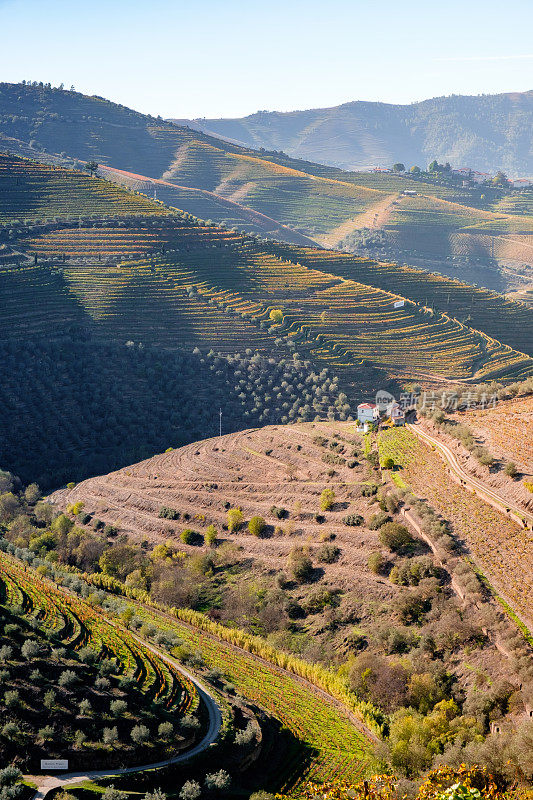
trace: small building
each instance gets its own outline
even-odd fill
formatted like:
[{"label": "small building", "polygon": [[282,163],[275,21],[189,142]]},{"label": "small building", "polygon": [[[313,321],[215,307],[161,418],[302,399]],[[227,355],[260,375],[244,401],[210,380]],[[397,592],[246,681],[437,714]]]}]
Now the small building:
[{"label": "small building", "polygon": [[418,196],[418,195],[417,191],[408,189],[404,189],[402,193],[405,196]]},{"label": "small building", "polygon": [[364,424],[365,422],[374,424],[379,418],[379,410],[376,404],[366,402],[358,405],[357,410],[357,418],[360,423]]},{"label": "small building", "polygon": [[400,426],[405,425],[405,412],[398,403],[393,403],[390,409],[389,415],[391,420],[395,426]]}]

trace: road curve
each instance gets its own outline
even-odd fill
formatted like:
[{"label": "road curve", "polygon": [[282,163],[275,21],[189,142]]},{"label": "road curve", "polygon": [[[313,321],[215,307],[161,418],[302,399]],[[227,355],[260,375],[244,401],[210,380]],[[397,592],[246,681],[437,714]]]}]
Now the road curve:
[{"label": "road curve", "polygon": [[196,686],[200,697],[206,704],[209,716],[208,730],[202,740],[192,748],[169,759],[149,764],[123,768],[103,770],[68,773],[61,775],[25,776],[25,779],[37,784],[37,788],[32,800],[41,800],[52,790],[74,785],[86,780],[93,780],[158,769],[186,761],[209,747],[218,737],[222,722],[220,710],[213,696],[197,677],[184,668],[178,661],[163,653],[139,637],[131,633],[145,647],[177,669]]},{"label": "road curve", "polygon": [[524,510],[515,503],[501,496],[479,480],[473,477],[461,467],[454,453],[448,446],[419,427],[419,423],[408,423],[410,429],[427,444],[435,447],[453,473],[479,496],[489,502],[499,510],[506,514],[510,511],[533,527],[533,514]]}]

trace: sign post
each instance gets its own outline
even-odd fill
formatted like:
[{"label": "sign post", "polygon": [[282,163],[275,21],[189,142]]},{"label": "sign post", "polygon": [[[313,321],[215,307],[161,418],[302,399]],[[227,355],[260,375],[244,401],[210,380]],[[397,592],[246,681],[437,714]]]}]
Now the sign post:
[{"label": "sign post", "polygon": [[41,763],[41,770],[68,770],[68,760],[64,759],[42,759],[40,763]]}]

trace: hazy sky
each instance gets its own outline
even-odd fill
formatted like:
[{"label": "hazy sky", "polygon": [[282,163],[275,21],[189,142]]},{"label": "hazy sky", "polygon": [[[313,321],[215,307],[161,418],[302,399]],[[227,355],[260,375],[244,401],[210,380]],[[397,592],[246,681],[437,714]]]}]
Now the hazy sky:
[{"label": "hazy sky", "polygon": [[243,116],[259,109],[286,110],[328,106],[359,99],[404,103],[451,93],[476,94],[533,89],[533,0],[387,0],[142,0],[0,0],[0,81],[40,80],[103,96],[147,113],[178,117]]}]

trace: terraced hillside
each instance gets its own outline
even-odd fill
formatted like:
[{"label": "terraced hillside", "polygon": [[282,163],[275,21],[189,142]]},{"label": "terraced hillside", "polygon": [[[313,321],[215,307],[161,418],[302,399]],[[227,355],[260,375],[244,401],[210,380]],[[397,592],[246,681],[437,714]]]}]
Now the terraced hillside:
[{"label": "terraced hillside", "polygon": [[[54,643],[62,637],[72,668],[76,659],[94,664],[109,663],[116,668],[123,686],[142,703],[143,696],[161,709],[160,714],[167,724],[167,756],[184,751],[201,738],[207,723],[203,699],[199,698],[197,687],[175,666],[176,656],[160,655],[157,650],[175,652],[181,660],[195,660],[195,667],[222,689],[232,681],[229,693],[238,689],[244,700],[262,708],[277,724],[278,747],[272,740],[271,723],[264,716],[259,724],[252,716],[253,740],[259,737],[252,760],[246,751],[239,759],[228,745],[219,757],[226,758],[225,765],[245,773],[244,780],[257,789],[257,779],[267,780],[270,789],[291,791],[309,779],[322,782],[335,776],[354,781],[364,776],[374,763],[370,751],[372,739],[349,710],[322,690],[284,669],[203,630],[201,624],[194,626],[132,600],[121,602],[101,591],[94,594],[91,605],[49,581],[40,578],[35,571],[8,555],[0,554],[0,586],[3,609],[20,625],[18,614],[22,609],[38,630]],[[129,766],[135,764],[122,738],[132,725],[123,710],[124,727],[119,719],[120,735],[111,745],[98,746],[87,737],[78,745],[68,729],[52,744],[48,740],[41,746],[46,758],[53,756],[59,747],[67,748],[71,763],[100,764],[107,751]],[[153,763],[162,747],[155,732],[149,740],[145,739],[137,754],[147,764]],[[222,698],[215,688],[218,702],[223,706],[226,719],[224,732],[230,742],[239,731],[236,719],[227,719],[232,704],[227,692]],[[115,674],[107,669],[107,687],[98,687],[98,703],[121,696],[114,687]],[[91,588],[80,577],[61,575],[56,575],[78,591]],[[121,624],[120,615],[126,610],[139,633],[133,633]],[[39,764],[31,753],[20,764],[23,768],[38,771]],[[266,771],[261,743],[268,757],[276,764],[276,773]],[[76,720],[79,729],[91,727],[92,711],[86,711],[87,720]],[[245,776],[250,761],[254,762],[255,775]],[[70,702],[74,701],[75,688],[72,682],[69,688]],[[101,710],[101,725],[109,721],[106,711]],[[142,642],[141,637],[158,641],[157,646]],[[182,776],[178,768],[170,776],[175,781]],[[213,752],[208,766],[215,764],[217,755]],[[285,726],[290,735],[279,732],[280,725]],[[242,698],[236,711],[242,717]],[[153,727],[159,720],[151,718],[147,722]],[[233,773],[234,781],[240,783],[240,775]]]},{"label": "terraced hillside", "polygon": [[[446,280],[424,282],[424,274],[344,256],[331,251],[264,242],[210,225],[114,187],[109,187],[129,216],[123,217],[111,209],[113,219],[59,223],[37,227],[12,223],[3,235],[33,262],[33,271],[24,272],[9,262],[2,267],[16,284],[16,293],[6,291],[6,334],[15,338],[29,321],[42,318],[42,308],[35,307],[31,295],[32,282],[45,282],[52,307],[72,306],[72,314],[82,312],[86,328],[99,337],[147,342],[168,347],[212,346],[226,353],[252,348],[266,353],[298,347],[313,363],[336,369],[353,398],[362,382],[378,380],[372,368],[403,379],[422,377],[454,379],[526,376],[531,370],[531,360],[519,350],[531,347],[531,314],[526,307],[465,288],[471,308],[463,315],[459,301],[449,299],[456,285]],[[22,175],[35,173],[34,163],[5,157],[3,161],[7,184],[13,189]],[[109,185],[99,179],[82,179],[84,213],[98,207],[101,192]],[[39,166],[39,174],[55,178],[46,191],[51,198],[62,197],[61,178],[76,180],[77,173]],[[435,311],[433,298],[419,302],[429,288],[448,292],[446,307]],[[138,203],[153,210],[153,218],[132,214]],[[41,256],[46,256],[48,273],[38,268]],[[49,268],[62,269],[54,284]],[[480,332],[466,325],[479,322]],[[404,305],[395,307],[396,301],[404,299]],[[503,345],[493,333],[501,334]]]},{"label": "terraced hillside", "polygon": [[[182,672],[124,628],[112,623],[90,604],[38,577],[37,573],[4,553],[0,553],[0,590],[4,635],[12,632],[5,665],[14,672],[10,688],[19,700],[5,706],[2,719],[13,723],[16,729],[1,745],[3,758],[15,758],[21,768],[29,772],[39,770],[41,758],[67,757],[73,769],[86,769],[87,758],[98,758],[102,768],[125,764],[148,763],[174,756],[200,739],[206,724],[205,713],[197,688]],[[22,674],[15,666],[15,631],[24,662],[35,669],[33,687],[24,686]],[[202,715],[202,723],[188,729],[180,724],[186,716]],[[147,733],[137,741],[130,731],[142,724]],[[38,694],[45,689],[45,714]],[[32,628],[38,632],[37,640],[30,639]],[[158,736],[157,729],[162,723],[165,734]],[[174,640],[168,635],[166,643],[170,648]],[[22,739],[27,741],[23,750],[19,746]],[[50,643],[56,650],[50,655]],[[114,737],[108,733],[114,728]]]},{"label": "terraced hillside", "polygon": [[[153,193],[153,180],[165,179],[158,189],[161,198],[197,216],[300,244],[305,236],[328,246],[343,245],[360,253],[360,237],[369,242],[368,232],[384,231],[386,248],[374,251],[386,257],[399,252],[404,260],[429,259],[447,275],[449,257],[457,257],[460,270],[480,260],[501,282],[493,288],[515,288],[516,283],[525,288],[531,284],[531,251],[524,239],[532,232],[528,193],[490,186],[463,185],[461,180],[445,182],[423,175],[351,172],[289,157],[281,151],[255,150],[227,142],[192,129],[140,114],[97,97],[86,97],[75,92],[36,86],[0,84],[0,141],[6,150],[59,163],[79,159],[100,161],[106,175],[136,189]],[[528,266],[527,275],[512,278],[503,268],[507,260]],[[416,199],[402,196],[405,189],[418,192]],[[478,232],[470,230],[481,218],[485,221]],[[443,200],[455,203],[455,210],[443,207]],[[517,243],[504,238],[511,228]],[[490,230],[489,244],[479,236],[487,233],[487,223]]]},{"label": "terraced hillside", "polygon": [[[84,526],[88,538],[95,520],[116,525],[132,545],[152,554],[143,586],[154,601],[176,605],[178,620],[165,623],[181,637],[183,621],[200,626],[204,632],[242,646],[280,665],[292,663],[293,654],[302,654],[311,672],[295,672],[321,676],[309,662],[338,668],[338,674],[363,700],[370,700],[390,714],[390,753],[414,745],[415,735],[405,731],[405,715],[413,715],[418,726],[431,726],[446,706],[454,717],[445,741],[454,740],[462,758],[467,757],[456,736],[481,743],[487,730],[479,704],[479,674],[487,675],[489,687],[505,676],[513,687],[528,686],[532,673],[529,647],[478,581],[468,561],[479,555],[472,533],[482,516],[482,510],[448,523],[392,483],[385,469],[380,473],[374,441],[349,423],[311,423],[303,425],[271,426],[201,441],[54,493],[50,500]],[[261,688],[237,655],[231,671],[245,695],[263,704],[271,689],[276,704],[279,690],[269,678]],[[189,647],[206,653],[208,662],[227,672],[227,658],[195,631],[185,635]],[[404,691],[419,682],[432,684],[437,695],[423,709],[413,692],[407,699]],[[128,565],[111,585],[120,593],[136,598],[127,588],[137,579],[125,577]],[[513,604],[524,585],[523,576],[512,572],[507,576],[507,587],[514,587]],[[511,711],[506,721],[511,726],[520,723],[524,699],[516,692],[516,722]],[[183,554],[179,563],[158,561],[176,550]],[[90,575],[95,586],[106,586],[107,575]],[[487,558],[496,568],[503,554],[499,552]],[[420,746],[426,767],[434,760]],[[402,536],[403,545],[387,538],[394,533]],[[457,705],[438,705],[448,702],[450,688]],[[450,682],[445,690],[439,677],[445,674]],[[470,493],[457,487],[467,505]],[[406,469],[393,474],[410,480]],[[308,716],[299,710],[299,717],[307,727]],[[209,564],[209,571],[199,574],[200,564]],[[330,752],[332,769],[339,755]],[[514,545],[526,541],[514,535]],[[435,743],[437,754],[444,745]]]},{"label": "terraced hillside", "polygon": [[170,213],[164,207],[148,202],[145,198],[121,191],[109,183],[94,179],[77,171],[67,170],[27,159],[18,159],[0,154],[0,190],[1,194],[0,223],[5,224],[17,220],[51,219],[58,217],[98,214],[99,215],[127,215],[131,214],[160,215]]},{"label": "terraced hillside", "polygon": [[424,497],[446,519],[451,521],[455,529],[463,538],[469,550],[483,571],[502,595],[521,615],[527,626],[532,627],[533,590],[529,578],[533,564],[533,542],[530,530],[525,530],[515,522],[454,482],[438,453],[419,440],[409,429],[385,431],[380,437],[380,452],[383,458],[390,455],[398,467],[401,480],[417,494]]},{"label": "terraced hillside", "polygon": [[363,259],[333,251],[310,249],[288,249],[279,244],[276,250],[314,270],[319,269],[386,290],[416,301],[420,306],[446,314],[518,349],[530,354],[533,335],[531,310],[523,303],[512,301],[495,292],[471,286],[457,279],[452,279],[438,273],[428,273],[422,270],[397,264]]}]

